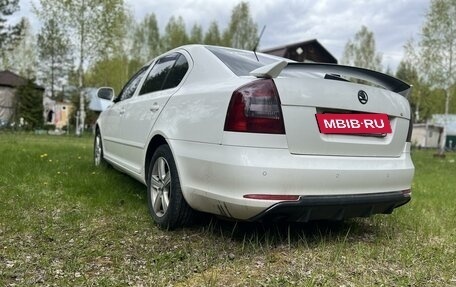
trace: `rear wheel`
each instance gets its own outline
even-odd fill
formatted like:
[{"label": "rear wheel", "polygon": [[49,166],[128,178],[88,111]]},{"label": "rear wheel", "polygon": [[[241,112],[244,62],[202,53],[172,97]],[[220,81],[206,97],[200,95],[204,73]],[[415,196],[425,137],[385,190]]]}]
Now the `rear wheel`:
[{"label": "rear wheel", "polygon": [[182,194],[179,178],[173,156],[168,145],[161,145],[155,152],[150,163],[147,181],[148,190],[147,194],[149,211],[157,224],[160,228],[169,229],[173,229],[177,227],[188,225],[193,219],[193,211],[185,200]]}]

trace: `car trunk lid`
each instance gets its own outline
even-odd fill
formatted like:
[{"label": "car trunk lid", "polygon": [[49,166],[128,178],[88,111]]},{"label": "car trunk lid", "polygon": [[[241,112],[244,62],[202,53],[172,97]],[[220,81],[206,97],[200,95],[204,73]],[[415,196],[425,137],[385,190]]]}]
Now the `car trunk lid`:
[{"label": "car trunk lid", "polygon": [[[280,77],[274,79],[281,101],[287,139],[290,152],[296,154],[342,156],[365,156],[398,157],[403,151],[409,126],[410,110],[408,102],[402,95],[382,88],[344,81],[338,81],[330,79],[326,79],[322,76],[309,74],[305,77]],[[350,133],[346,134],[333,134],[322,131],[321,126],[317,121],[317,114],[334,115],[348,115],[353,114],[370,117],[374,114],[379,114],[387,119],[387,123],[391,128],[391,133],[379,133],[374,132],[361,134]],[[360,100],[359,93],[367,96],[367,101],[364,103]]]}]

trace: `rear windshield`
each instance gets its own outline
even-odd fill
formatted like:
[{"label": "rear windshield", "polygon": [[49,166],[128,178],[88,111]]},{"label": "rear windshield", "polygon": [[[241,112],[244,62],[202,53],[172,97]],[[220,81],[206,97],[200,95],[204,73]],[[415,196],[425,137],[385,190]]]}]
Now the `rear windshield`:
[{"label": "rear windshield", "polygon": [[210,46],[205,47],[210,51],[222,61],[232,72],[238,76],[248,76],[251,71],[266,65],[279,61],[284,60],[283,58],[271,56],[259,53],[257,53],[258,61],[253,52],[249,51],[218,47]]}]

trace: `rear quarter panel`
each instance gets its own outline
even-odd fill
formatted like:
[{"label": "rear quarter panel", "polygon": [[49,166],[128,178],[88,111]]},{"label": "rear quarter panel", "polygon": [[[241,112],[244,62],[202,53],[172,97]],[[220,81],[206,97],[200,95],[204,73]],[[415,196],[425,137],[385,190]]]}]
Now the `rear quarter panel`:
[{"label": "rear quarter panel", "polygon": [[222,142],[223,129],[228,105],[234,90],[240,86],[254,79],[253,77],[241,78],[235,75],[219,60],[209,51],[203,47],[190,47],[188,51],[193,61],[193,67],[185,82],[176,94],[173,95],[160,115],[153,130],[165,135],[167,139],[218,144]]}]

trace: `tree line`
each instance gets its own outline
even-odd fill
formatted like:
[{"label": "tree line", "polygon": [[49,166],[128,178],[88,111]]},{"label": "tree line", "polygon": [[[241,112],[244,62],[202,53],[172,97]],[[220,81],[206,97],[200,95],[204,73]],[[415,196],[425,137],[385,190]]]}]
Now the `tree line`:
[{"label": "tree line", "polygon": [[430,119],[433,114],[443,114],[456,113],[456,103],[454,99],[456,91],[456,0],[432,0],[426,15],[419,41],[410,38],[404,46],[404,55],[394,74],[389,68],[383,69],[382,64],[382,55],[376,51],[374,34],[364,26],[358,31],[354,37],[347,42],[342,59],[342,63],[384,72],[394,76],[412,85],[412,92],[409,99],[415,122],[424,122]]},{"label": "tree line", "polygon": [[[249,3],[242,2],[232,8],[230,21],[224,30],[214,18],[205,32],[199,22],[190,27],[186,27],[184,20],[181,16],[172,16],[162,30],[158,23],[154,12],[137,22],[123,0],[40,0],[39,5],[33,6],[33,12],[41,24],[41,28],[35,36],[28,20],[24,19],[21,23],[21,38],[11,50],[5,52],[1,57],[1,63],[4,68],[10,67],[27,78],[35,78],[43,85],[49,88],[53,97],[57,96],[57,91],[62,91],[62,86],[70,84],[81,87],[107,85],[115,87],[117,91],[140,66],[162,53],[179,46],[193,43],[228,46],[244,49],[252,49],[257,39],[258,29],[250,14]],[[18,8],[17,0],[0,0],[5,1]]]},{"label": "tree line", "polygon": [[[184,20],[181,16],[172,16],[164,27],[159,27],[156,16],[153,12],[137,22],[123,0],[40,0],[37,6],[33,6],[33,12],[41,24],[41,29],[35,34],[28,20],[24,19],[15,25],[7,25],[6,18],[18,10],[18,0],[0,0],[0,69],[9,68],[30,79],[36,79],[39,84],[47,88],[52,98],[57,99],[62,96],[62,92],[70,86],[75,87],[78,94],[75,100],[79,110],[84,110],[85,105],[82,93],[84,87],[112,86],[119,92],[124,82],[146,62],[166,51],[185,44],[198,43],[227,46],[244,49],[254,49],[258,35],[258,24],[252,19],[248,3],[242,2],[232,8],[230,20],[226,27],[221,27],[217,21],[213,20],[205,31],[199,23],[195,23],[190,27],[186,27]],[[382,66],[382,55],[376,49],[374,33],[364,26],[346,43],[341,63],[385,72],[393,75],[413,85],[410,101],[416,121],[424,121],[430,118],[432,114],[456,112],[456,101],[452,101],[456,83],[456,4],[454,0],[432,0],[424,23],[419,41],[409,40],[404,48],[404,56],[395,72]]]},{"label": "tree line", "polygon": [[[41,29],[35,35],[28,20],[24,19],[15,27],[7,28],[9,34],[0,33],[0,45],[7,42],[9,49],[3,49],[0,58],[0,69],[12,69],[28,79],[36,79],[38,83],[48,89],[51,99],[62,99],[65,88],[68,92],[71,87],[77,87],[74,102],[81,112],[82,126],[86,116],[86,105],[83,91],[85,87],[110,86],[119,91],[125,82],[146,62],[166,51],[182,45],[194,43],[229,46],[244,49],[252,49],[256,43],[258,31],[257,25],[251,18],[249,4],[243,1],[232,8],[230,22],[223,30],[214,18],[206,31],[197,22],[188,30],[182,16],[172,16],[162,31],[159,26],[154,12],[137,22],[123,0],[40,0],[37,6],[33,6],[33,12],[41,24]],[[19,9],[18,0],[0,0],[0,30],[7,18]]]}]

